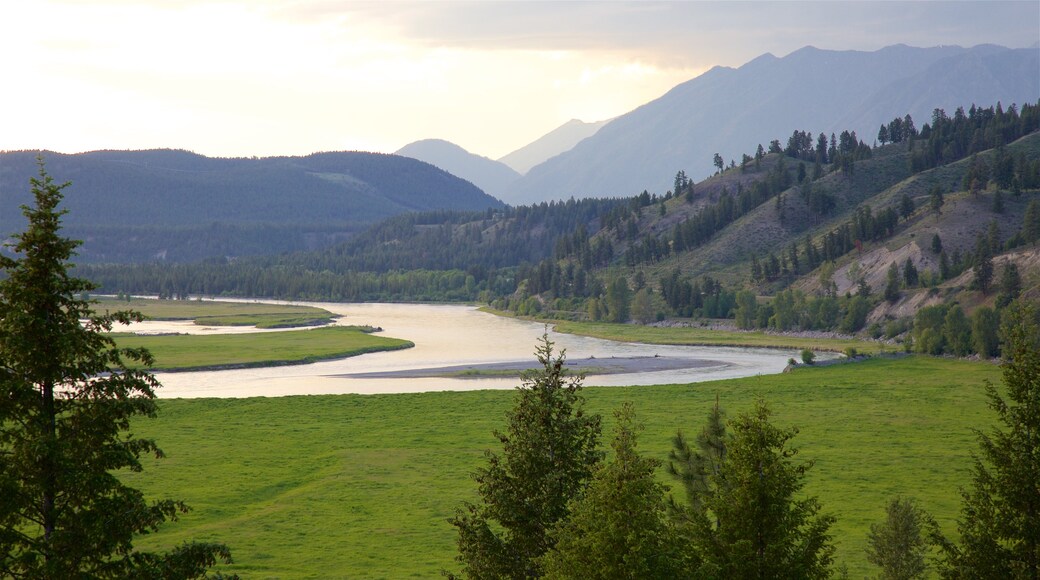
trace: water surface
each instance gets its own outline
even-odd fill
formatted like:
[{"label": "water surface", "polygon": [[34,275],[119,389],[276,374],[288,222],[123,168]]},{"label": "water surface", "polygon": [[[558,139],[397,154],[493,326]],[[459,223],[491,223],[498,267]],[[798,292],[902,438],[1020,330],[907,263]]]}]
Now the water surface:
[{"label": "water surface", "polygon": [[[546,328],[542,324],[487,314],[467,305],[302,303],[323,308],[343,317],[335,324],[382,326],[384,335],[413,341],[416,346],[410,349],[368,354],[339,360],[300,365],[265,368],[156,374],[163,386],[158,392],[160,397],[235,397],[357,393],[364,394],[514,388],[519,382],[515,377],[451,378],[422,377],[382,378],[348,376],[361,374],[522,361],[534,362],[534,348]],[[609,359],[613,357],[662,357],[687,359],[690,367],[660,371],[587,376],[586,386],[644,385],[694,382],[781,372],[789,358],[800,356],[793,350],[716,347],[688,347],[634,344],[557,333],[549,329],[549,338],[566,351],[568,359]],[[153,332],[218,332],[220,328],[196,327],[188,323],[151,322],[135,330]],[[238,327],[235,332],[249,331]]]}]

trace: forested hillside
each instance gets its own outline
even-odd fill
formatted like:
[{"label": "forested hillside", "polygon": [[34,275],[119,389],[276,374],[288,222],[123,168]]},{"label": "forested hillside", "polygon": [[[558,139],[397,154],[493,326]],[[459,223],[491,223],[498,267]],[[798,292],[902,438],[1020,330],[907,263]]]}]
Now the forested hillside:
[{"label": "forested hillside", "polygon": [[1010,49],[992,45],[919,48],[896,44],[873,52],[822,50],[809,45],[781,58],[767,53],[737,68],[717,67],[668,91],[665,95],[617,118],[572,149],[531,169],[516,183],[507,200],[518,203],[581,196],[631,195],[644,189],[661,194],[671,186],[671,175],[681,169],[697,180],[711,172],[713,154],[719,153],[727,164],[755,145],[798,130],[840,134],[842,130],[856,131],[866,143],[873,146],[878,124],[908,113],[921,124],[937,106],[951,112],[960,105],[1033,102],[1040,97],[1040,49]]},{"label": "forested hillside", "polygon": [[798,131],[752,150],[730,166],[717,159],[717,175],[696,184],[681,171],[673,177],[673,189],[661,197],[645,192],[633,198],[573,201],[475,212],[429,212],[391,218],[350,241],[324,251],[188,265],[96,266],[84,270],[110,292],[157,293],[169,296],[213,294],[332,300],[479,300],[516,313],[573,319],[650,322],[688,318],[728,318],[735,327],[786,330],[822,330],[896,337],[925,344],[907,334],[912,317],[932,306],[947,310],[956,302],[964,316],[999,308],[1020,295],[1040,297],[1040,106],[999,106],[946,112],[938,108],[919,130],[912,116],[897,117],[879,127],[877,148],[850,131],[828,136]]},{"label": "forested hillside", "polygon": [[73,155],[31,151],[0,153],[0,235],[16,231],[22,218],[18,206],[28,201],[29,178],[37,174],[36,157],[42,155],[50,173],[73,183],[67,190],[68,231],[85,242],[80,251],[81,262],[113,262],[153,260],[186,261],[204,258],[280,253],[284,251],[321,248],[341,240],[371,224],[395,214],[436,209],[475,210],[503,207],[502,203],[470,184],[428,164],[401,156],[354,152],[319,153],[304,157],[238,158],[210,158],[184,151],[155,150],[147,151],[100,151]]}]

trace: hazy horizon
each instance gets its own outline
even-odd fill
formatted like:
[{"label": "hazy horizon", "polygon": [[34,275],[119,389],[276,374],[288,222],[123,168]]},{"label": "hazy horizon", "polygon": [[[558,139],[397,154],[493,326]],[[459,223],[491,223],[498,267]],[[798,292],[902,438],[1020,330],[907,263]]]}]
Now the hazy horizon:
[{"label": "hazy horizon", "polygon": [[1032,47],[1040,40],[1040,2],[1020,2],[373,2],[271,1],[252,3],[179,2],[110,0],[85,4],[57,0],[28,3],[5,2],[5,17],[0,24],[0,46],[7,56],[0,69],[10,88],[0,98],[4,113],[0,150],[45,149],[67,153],[106,149],[176,148],[216,157],[303,155],[318,151],[359,150],[389,153],[420,139],[443,139],[495,160],[538,138],[571,119],[593,122],[621,115],[716,66],[737,67],[767,52],[782,57],[809,44],[821,49],[873,51],[896,43],[917,46],[998,44],[1012,48]]}]

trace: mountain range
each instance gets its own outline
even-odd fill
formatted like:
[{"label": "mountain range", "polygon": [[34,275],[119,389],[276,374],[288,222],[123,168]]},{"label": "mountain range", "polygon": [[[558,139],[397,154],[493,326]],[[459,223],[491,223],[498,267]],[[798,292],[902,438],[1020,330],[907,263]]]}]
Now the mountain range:
[{"label": "mountain range", "polygon": [[[555,199],[633,195],[645,189],[662,194],[671,188],[678,170],[698,179],[712,175],[714,153],[719,153],[726,162],[754,152],[754,147],[777,139],[784,143],[794,130],[831,134],[851,130],[869,144],[875,139],[881,124],[910,113],[918,127],[931,120],[933,109],[944,108],[951,115],[958,106],[1035,103],[1040,97],[1040,52],[1039,48],[1013,49],[992,45],[917,48],[896,44],[873,52],[824,50],[808,46],[781,58],[766,53],[738,68],[717,67],[670,90],[661,97],[608,122],[567,149],[533,158],[542,161],[523,172],[524,165],[515,166],[523,175],[502,192],[497,188],[491,193],[510,204],[523,204]],[[523,151],[502,158],[506,161]],[[550,141],[551,134],[538,141]]]},{"label": "mountain range", "polygon": [[77,154],[29,151],[0,153],[0,232],[5,236],[25,227],[19,206],[31,202],[29,179],[38,174],[37,157],[44,159],[47,171],[58,182],[70,181],[63,206],[70,211],[64,221],[71,234],[85,242],[80,251],[81,261],[131,261],[158,258],[180,261],[209,257],[281,252],[328,245],[384,218],[406,212],[440,209],[481,209],[502,207],[502,203],[465,181],[426,163],[402,156],[357,152],[318,153],[302,157],[212,158],[181,150],[149,150],[141,151],[100,151]]}]

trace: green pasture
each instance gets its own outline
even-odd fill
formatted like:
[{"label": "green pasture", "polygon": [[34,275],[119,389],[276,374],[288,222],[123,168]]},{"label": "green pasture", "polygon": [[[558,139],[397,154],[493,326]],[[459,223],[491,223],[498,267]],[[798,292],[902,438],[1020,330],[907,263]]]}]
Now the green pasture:
[{"label": "green pasture", "polygon": [[[232,548],[236,563],[228,569],[248,578],[435,578],[445,568],[454,570],[454,531],[446,520],[461,502],[477,498],[470,473],[484,462],[483,450],[497,447],[492,430],[504,428],[504,414],[513,403],[512,390],[359,396],[354,395],[235,399],[162,400],[159,418],[135,421],[134,434],[155,438],[168,458],[145,461],[145,471],[123,476],[151,497],[181,498],[195,510],[137,543],[148,548],[172,547],[187,539],[223,541]],[[882,520],[886,502],[895,495],[916,497],[950,532],[959,508],[958,487],[967,484],[971,452],[976,449],[972,428],[993,424],[983,391],[985,380],[999,381],[999,368],[992,364],[914,356],[816,368],[802,367],[790,373],[687,385],[589,388],[585,391],[590,409],[603,415],[605,439],[611,430],[612,410],[631,400],[646,428],[640,438],[643,454],[665,460],[675,430],[698,431],[717,396],[730,415],[749,409],[757,396],[770,402],[776,424],[801,429],[793,442],[801,459],[816,461],[808,476],[808,488],[838,520],[833,530],[838,546],[837,562],[847,564],[852,578],[873,574],[863,554],[869,524]]]},{"label": "green pasture", "polygon": [[119,334],[113,335],[119,347],[147,348],[155,358],[154,370],[192,370],[270,366],[307,363],[324,360],[348,357],[376,351],[395,350],[415,346],[409,341],[373,335],[365,332],[368,328],[341,326],[327,326],[313,329],[258,333],[199,335],[143,335]]},{"label": "green pasture", "polygon": [[196,324],[218,326],[256,326],[260,328],[278,328],[304,326],[314,326],[330,322],[335,317],[332,313],[320,308],[308,306],[258,303],[188,300],[161,300],[134,298],[128,301],[105,297],[97,299],[96,308],[99,312],[130,309],[137,311],[152,320],[194,320]]},{"label": "green pasture", "polygon": [[854,348],[858,353],[875,354],[886,351],[893,352],[898,348],[875,341],[774,334],[757,331],[741,332],[692,327],[660,327],[592,322],[551,321],[555,328],[560,332],[618,341],[668,345],[757,347],[803,349],[843,352],[848,348]]}]

